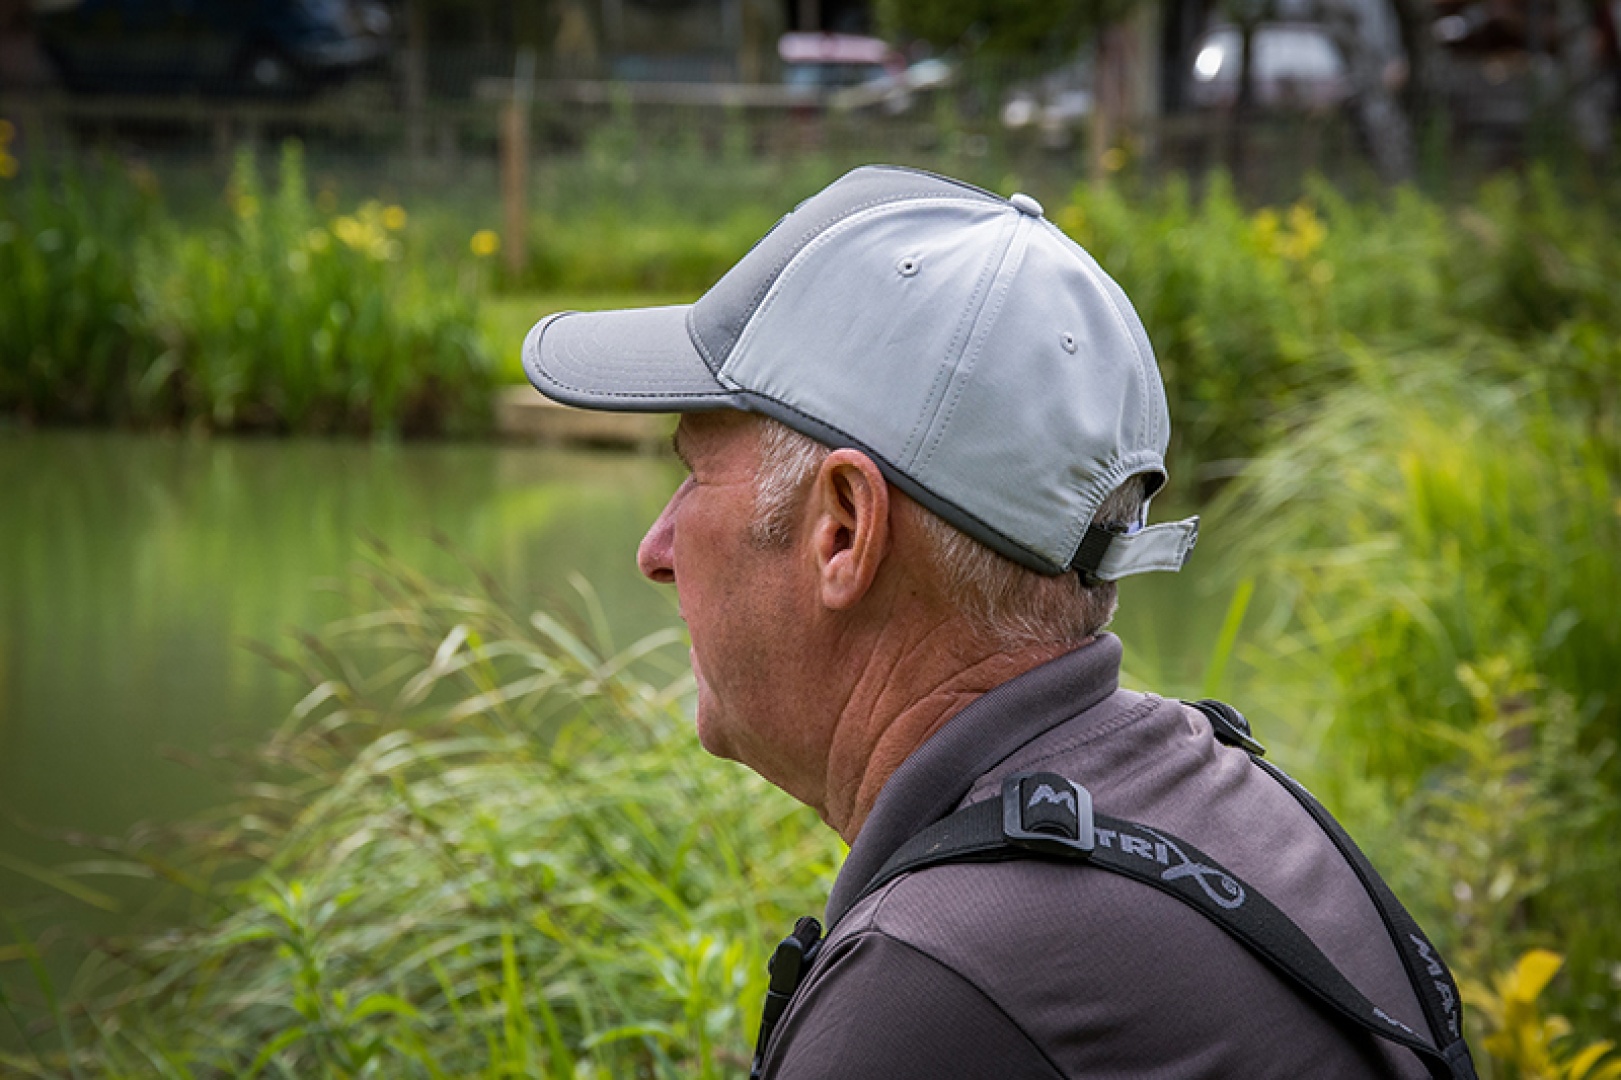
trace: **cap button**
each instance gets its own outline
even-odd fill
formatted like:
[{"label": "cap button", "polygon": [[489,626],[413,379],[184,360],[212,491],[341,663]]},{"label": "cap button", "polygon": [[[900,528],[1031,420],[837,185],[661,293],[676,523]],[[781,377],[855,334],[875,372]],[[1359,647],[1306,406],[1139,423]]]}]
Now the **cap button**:
[{"label": "cap button", "polygon": [[1043,207],[1035,198],[1023,193],[1016,193],[1009,198],[1010,204],[1022,213],[1035,217],[1042,217],[1044,213]]}]

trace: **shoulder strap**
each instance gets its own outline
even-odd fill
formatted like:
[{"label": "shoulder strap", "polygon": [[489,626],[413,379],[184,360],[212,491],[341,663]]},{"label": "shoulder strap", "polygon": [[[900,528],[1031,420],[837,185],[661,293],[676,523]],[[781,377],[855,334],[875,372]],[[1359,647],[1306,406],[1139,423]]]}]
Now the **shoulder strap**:
[{"label": "shoulder strap", "polygon": [[923,830],[896,851],[861,892],[863,898],[899,876],[940,863],[1047,857],[1092,865],[1126,876],[1171,895],[1206,916],[1310,995],[1364,1030],[1414,1051],[1437,1080],[1474,1080],[1476,1073],[1461,1031],[1456,988],[1438,954],[1347,834],[1309,794],[1277,768],[1259,759],[1264,750],[1253,740],[1243,716],[1224,704],[1190,703],[1208,715],[1222,740],[1242,747],[1294,795],[1327,832],[1355,870],[1395,940],[1431,1028],[1429,1036],[1416,1032],[1365,998],[1292,920],[1258,891],[1191,844],[1160,829],[1095,813],[1087,789],[1051,772],[1020,773],[1003,782],[1002,797],[970,805]]},{"label": "shoulder strap", "polygon": [[[1220,740],[1247,750],[1253,762],[1280,783],[1316,821],[1350,865],[1375,905],[1403,963],[1437,1045],[1459,1048],[1467,1060],[1467,1047],[1463,1042],[1460,998],[1455,981],[1440,954],[1342,825],[1305,788],[1277,766],[1264,760],[1265,749],[1253,739],[1247,718],[1227,704],[1212,699],[1187,703],[1207,716]],[[1468,1063],[1469,1074],[1473,1073],[1472,1061]]]},{"label": "shoulder strap", "polygon": [[1268,762],[1258,761],[1258,765],[1277,779],[1307,810],[1330,837],[1355,871],[1371,897],[1403,961],[1432,1031],[1443,1044],[1462,1041],[1462,1022],[1459,994],[1453,977],[1438,951],[1346,831],[1309,792],[1280,769]]}]

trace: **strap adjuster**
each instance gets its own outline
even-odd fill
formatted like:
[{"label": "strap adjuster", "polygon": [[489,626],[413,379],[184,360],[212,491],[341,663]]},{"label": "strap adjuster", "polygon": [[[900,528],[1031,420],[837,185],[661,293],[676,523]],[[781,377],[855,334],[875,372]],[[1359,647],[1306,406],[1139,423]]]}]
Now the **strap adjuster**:
[{"label": "strap adjuster", "polygon": [[1256,757],[1263,757],[1266,753],[1266,748],[1254,738],[1249,722],[1238,710],[1223,702],[1211,698],[1195,701],[1183,701],[1203,713],[1212,726],[1213,733],[1220,742],[1243,749]]},{"label": "strap adjuster", "polygon": [[1092,799],[1086,788],[1057,774],[1049,772],[1024,772],[1006,778],[1002,786],[1003,831],[1008,843],[1044,854],[1069,856],[1091,854],[1095,845]]}]

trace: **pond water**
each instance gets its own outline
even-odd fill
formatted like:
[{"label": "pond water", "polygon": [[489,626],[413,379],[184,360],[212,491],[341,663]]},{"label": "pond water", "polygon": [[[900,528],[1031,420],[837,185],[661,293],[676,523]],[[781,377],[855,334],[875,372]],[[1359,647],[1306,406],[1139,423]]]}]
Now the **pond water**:
[{"label": "pond water", "polygon": [[170,439],[112,434],[31,433],[0,435],[0,906],[16,906],[47,891],[18,872],[16,861],[53,862],[66,850],[38,835],[43,828],[119,835],[141,820],[173,820],[222,797],[204,774],[164,756],[168,748],[194,753],[253,738],[278,723],[304,690],[247,647],[352,611],[341,586],[375,536],[414,566],[464,581],[469,576],[433,538],[441,536],[489,571],[520,601],[569,603],[571,571],[594,584],[621,644],[674,621],[674,600],[633,573],[635,545],[679,476],[679,466],[661,459],[486,445]]},{"label": "pond water", "polygon": [[[77,925],[108,925],[22,872],[22,863],[47,866],[73,853],[45,835],[54,829],[120,835],[141,821],[173,821],[217,801],[225,794],[200,771],[171,759],[168,750],[201,755],[222,744],[249,742],[280,722],[305,689],[246,647],[354,611],[341,586],[372,536],[424,571],[466,580],[467,574],[433,539],[437,533],[489,571],[517,600],[568,605],[572,572],[594,585],[620,645],[675,621],[673,594],[640,580],[633,563],[635,545],[680,475],[676,463],[660,458],[489,445],[174,438],[66,432],[0,432],[0,908]],[[1192,582],[1161,575],[1127,584],[1119,628],[1128,645],[1128,666],[1147,682],[1173,678],[1204,654],[1220,605],[1190,601]]]}]

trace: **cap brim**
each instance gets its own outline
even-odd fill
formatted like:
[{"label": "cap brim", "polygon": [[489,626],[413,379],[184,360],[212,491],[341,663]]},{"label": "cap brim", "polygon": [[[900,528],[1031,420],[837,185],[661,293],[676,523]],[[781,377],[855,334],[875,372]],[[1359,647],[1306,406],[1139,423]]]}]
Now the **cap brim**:
[{"label": "cap brim", "polygon": [[525,337],[522,362],[530,382],[544,395],[565,404],[588,409],[634,412],[682,412],[743,407],[736,392],[718,381],[693,344],[687,324],[688,305],[587,313],[565,312],[540,320]]}]

